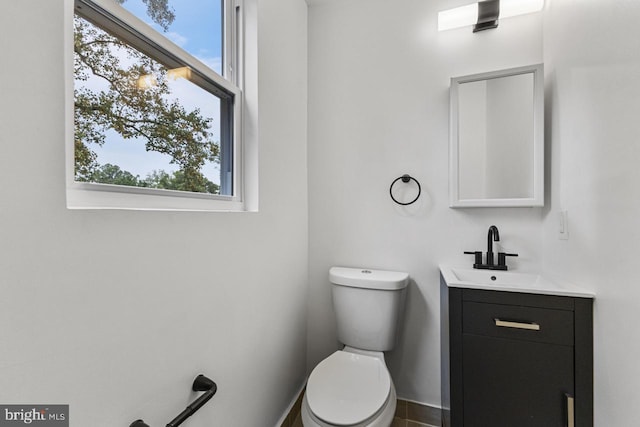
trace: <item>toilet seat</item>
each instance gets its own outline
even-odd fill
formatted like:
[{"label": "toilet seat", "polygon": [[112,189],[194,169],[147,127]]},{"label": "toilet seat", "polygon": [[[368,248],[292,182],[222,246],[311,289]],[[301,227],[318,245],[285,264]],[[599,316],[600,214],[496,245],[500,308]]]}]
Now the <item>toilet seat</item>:
[{"label": "toilet seat", "polygon": [[310,375],[307,385],[306,396],[310,410],[318,418],[332,425],[346,426],[360,423],[375,414],[387,401],[391,388],[391,379],[383,360],[375,357],[343,351],[337,351],[321,362]]}]

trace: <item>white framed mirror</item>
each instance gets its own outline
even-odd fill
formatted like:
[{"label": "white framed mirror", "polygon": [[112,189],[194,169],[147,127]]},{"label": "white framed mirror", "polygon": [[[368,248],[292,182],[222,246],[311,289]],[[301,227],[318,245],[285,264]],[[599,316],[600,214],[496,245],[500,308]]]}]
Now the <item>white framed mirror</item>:
[{"label": "white framed mirror", "polygon": [[519,207],[544,206],[544,105],[543,64],[522,67],[452,78],[450,90],[450,208],[472,207]]}]

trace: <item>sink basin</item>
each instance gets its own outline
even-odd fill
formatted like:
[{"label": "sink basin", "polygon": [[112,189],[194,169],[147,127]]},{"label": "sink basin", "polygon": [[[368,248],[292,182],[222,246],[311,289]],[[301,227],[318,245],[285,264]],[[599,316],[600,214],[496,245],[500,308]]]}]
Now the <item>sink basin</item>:
[{"label": "sink basin", "polygon": [[516,286],[532,286],[544,280],[540,275],[524,273],[488,270],[483,270],[459,268],[450,268],[456,280],[460,282],[467,282],[478,283],[487,285]]},{"label": "sink basin", "polygon": [[462,267],[440,266],[440,270],[444,280],[449,287],[495,290],[515,292],[534,293],[551,295],[574,296],[593,298],[593,293],[579,289],[569,284],[557,280],[553,280],[541,274],[507,271],[485,270],[475,269],[468,267]]}]

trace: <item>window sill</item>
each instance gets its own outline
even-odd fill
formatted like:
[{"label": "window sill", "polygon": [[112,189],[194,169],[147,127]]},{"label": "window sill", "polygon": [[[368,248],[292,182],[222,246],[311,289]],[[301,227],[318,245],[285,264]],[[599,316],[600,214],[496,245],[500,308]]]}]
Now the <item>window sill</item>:
[{"label": "window sill", "polygon": [[74,182],[67,190],[67,209],[113,210],[174,211],[232,212],[242,212],[246,211],[244,203],[236,197],[146,188],[126,187],[104,184],[78,183]]}]

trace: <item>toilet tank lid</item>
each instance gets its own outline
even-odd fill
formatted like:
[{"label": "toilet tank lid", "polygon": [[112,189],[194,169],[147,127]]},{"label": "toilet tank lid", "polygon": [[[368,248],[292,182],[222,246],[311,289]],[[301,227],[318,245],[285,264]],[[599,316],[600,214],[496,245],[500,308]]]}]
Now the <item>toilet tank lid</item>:
[{"label": "toilet tank lid", "polygon": [[385,290],[398,290],[407,287],[409,275],[403,272],[376,270],[360,268],[332,267],[329,272],[329,278],[331,282],[338,285],[361,288]]}]

